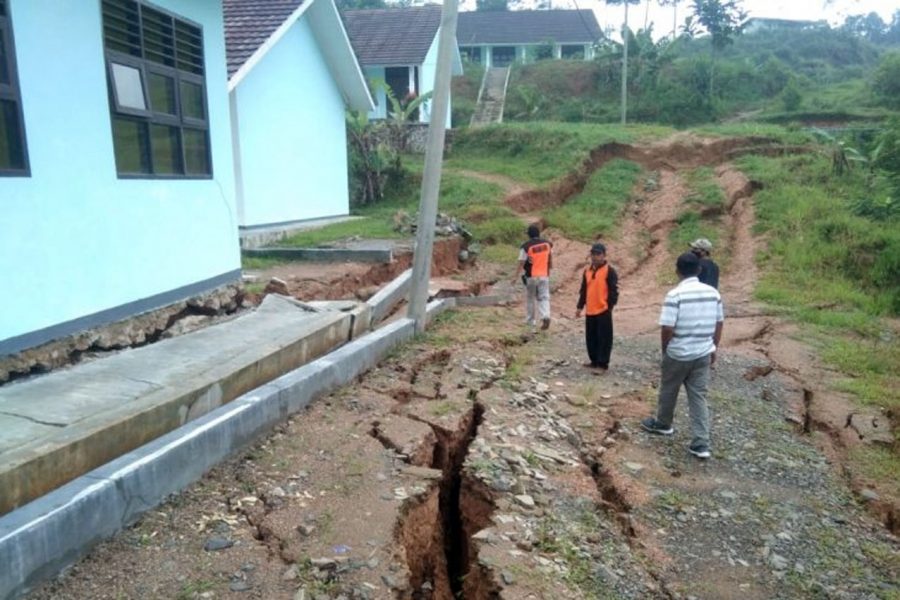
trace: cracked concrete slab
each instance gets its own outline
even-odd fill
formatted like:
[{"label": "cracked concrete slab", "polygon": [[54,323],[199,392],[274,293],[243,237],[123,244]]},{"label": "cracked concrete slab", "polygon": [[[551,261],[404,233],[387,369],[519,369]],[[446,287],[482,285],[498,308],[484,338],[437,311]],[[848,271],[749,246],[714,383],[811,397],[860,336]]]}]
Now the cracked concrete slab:
[{"label": "cracked concrete slab", "polygon": [[205,414],[244,393],[290,371],[350,340],[353,312],[315,309],[276,295],[269,295],[259,309],[249,315],[218,325],[12,385],[0,389],[0,414],[8,415],[0,425],[0,515],[96,467]]}]

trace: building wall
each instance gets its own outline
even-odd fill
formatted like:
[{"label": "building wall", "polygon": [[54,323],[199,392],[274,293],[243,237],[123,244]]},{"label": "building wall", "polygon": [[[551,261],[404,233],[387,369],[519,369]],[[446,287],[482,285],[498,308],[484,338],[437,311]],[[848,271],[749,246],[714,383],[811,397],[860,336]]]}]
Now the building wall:
[{"label": "building wall", "polygon": [[385,90],[383,86],[371,86],[371,83],[375,81],[385,82],[385,67],[372,67],[368,66],[363,68],[364,75],[370,84],[372,92],[376,105],[374,110],[369,113],[369,119],[383,119],[387,117],[388,106],[388,102]]},{"label": "building wall", "polygon": [[226,81],[225,55],[221,3],[217,0],[156,0],[154,4],[203,26],[213,178],[204,180],[118,179],[114,158],[102,36],[100,1],[10,0],[11,15],[31,171],[31,177],[0,177],[0,272],[4,273],[0,312],[0,355],[68,333],[66,323],[95,313],[101,321],[117,308],[133,303],[157,303],[185,291],[185,286],[210,286],[238,277],[240,267]]},{"label": "building wall", "polygon": [[242,209],[242,226],[253,227],[347,214],[349,210],[348,171],[344,101],[322,55],[305,15],[275,45],[238,85],[235,91],[240,149],[241,188],[238,193]]},{"label": "building wall", "polygon": [[[440,34],[440,29],[434,39],[421,68],[421,94],[432,92],[434,89],[437,67],[438,45]],[[420,122],[430,123],[430,119],[432,99],[423,104],[422,110],[420,112]],[[452,101],[452,93],[448,100],[448,107],[445,125],[446,129],[451,127]]]}]

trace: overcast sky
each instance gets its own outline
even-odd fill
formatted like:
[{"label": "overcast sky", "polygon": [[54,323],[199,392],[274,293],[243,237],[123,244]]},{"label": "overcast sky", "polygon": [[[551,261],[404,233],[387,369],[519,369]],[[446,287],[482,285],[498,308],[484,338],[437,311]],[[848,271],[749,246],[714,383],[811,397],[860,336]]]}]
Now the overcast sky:
[{"label": "overcast sky", "polygon": [[[890,22],[893,12],[900,7],[898,0],[743,0],[742,5],[750,17],[765,17],[812,20],[826,19],[833,24],[841,24],[847,15],[874,12],[878,12],[884,21]],[[620,27],[624,11],[622,5],[608,5],[602,0],[552,0],[553,8],[578,8],[594,10],[601,27],[613,26],[616,30]],[[672,7],[661,8],[655,0],[649,0],[649,22],[655,22],[654,33],[661,36],[671,32],[673,21]],[[634,30],[643,28],[647,11],[647,2],[643,1],[638,5],[630,5],[629,10],[629,25]],[[678,23],[680,27],[689,11],[690,0],[682,0],[678,7]],[[474,10],[476,0],[461,0],[461,10]]]}]

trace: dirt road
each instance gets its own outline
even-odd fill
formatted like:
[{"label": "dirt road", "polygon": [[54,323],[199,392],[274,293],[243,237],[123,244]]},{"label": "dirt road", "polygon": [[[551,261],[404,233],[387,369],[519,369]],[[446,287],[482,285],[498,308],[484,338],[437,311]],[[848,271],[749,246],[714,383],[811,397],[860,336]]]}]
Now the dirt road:
[{"label": "dirt road", "polygon": [[[480,599],[485,598],[898,598],[899,542],[849,489],[838,460],[853,436],[834,428],[817,406],[826,405],[839,419],[841,398],[829,395],[827,377],[810,350],[791,337],[791,328],[753,303],[750,295],[756,281],[751,184],[727,163],[728,154],[759,142],[679,137],[662,145],[597,149],[586,170],[621,155],[659,172],[660,187],[628,208],[619,238],[609,240],[610,256],[622,275],[622,299],[616,313],[617,338],[610,373],[603,377],[583,368],[582,324],[565,316],[574,310],[578,271],[586,258],[586,246],[550,232],[557,254],[551,332],[533,335],[522,326],[521,306],[473,309],[449,313],[427,336],[411,343],[353,385],[320,401],[107,544],[103,544],[58,581],[35,592],[32,598],[330,598]],[[680,407],[673,437],[662,439],[641,432],[637,422],[653,410],[658,372],[657,314],[672,262],[667,236],[685,196],[681,169],[710,163],[728,199],[724,218],[733,252],[722,278],[728,317],[725,347],[712,381],[713,459],[701,463],[687,454],[688,419]],[[570,197],[589,173],[576,173],[549,192],[510,187],[509,204],[530,218]]]}]

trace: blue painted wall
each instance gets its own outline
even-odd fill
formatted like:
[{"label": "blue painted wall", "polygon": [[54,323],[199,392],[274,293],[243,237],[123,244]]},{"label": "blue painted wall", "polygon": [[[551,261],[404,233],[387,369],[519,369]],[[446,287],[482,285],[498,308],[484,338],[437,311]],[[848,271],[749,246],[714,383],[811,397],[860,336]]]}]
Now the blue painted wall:
[{"label": "blue painted wall", "polygon": [[100,0],[10,0],[11,13],[32,177],[20,178],[0,177],[0,273],[4,273],[0,308],[0,341],[225,274],[240,267],[221,5],[220,0],[157,0],[155,4],[203,26],[214,180],[119,180],[114,160],[101,27]]},{"label": "blue painted wall", "polygon": [[379,66],[367,67],[363,67],[363,73],[370,85],[376,106],[369,114],[369,119],[383,119],[387,117],[388,106],[388,102],[384,87],[371,85],[374,81],[379,81],[383,83],[385,80],[385,67]]},{"label": "blue painted wall", "polygon": [[238,85],[235,91],[240,144],[240,160],[243,185],[238,194],[242,207],[242,226],[256,226],[348,214],[349,210],[345,104],[304,15],[276,44]]}]

